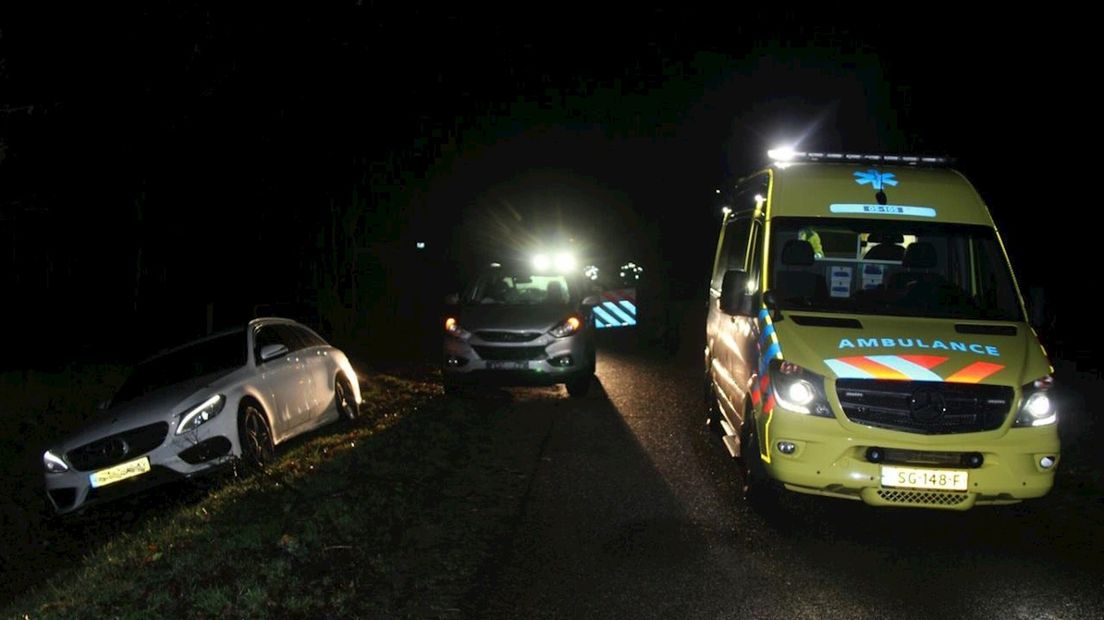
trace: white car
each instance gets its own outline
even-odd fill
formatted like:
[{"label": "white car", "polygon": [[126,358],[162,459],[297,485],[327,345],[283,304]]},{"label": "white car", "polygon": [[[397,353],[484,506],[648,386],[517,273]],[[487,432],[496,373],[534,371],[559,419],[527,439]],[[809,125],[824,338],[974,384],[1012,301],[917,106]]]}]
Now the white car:
[{"label": "white car", "polygon": [[242,328],[203,338],[140,362],[107,406],[84,427],[42,454],[47,497],[58,514],[68,513],[95,503],[130,494],[170,480],[200,474],[238,458],[264,463],[273,457],[276,444],[340,418],[355,418],[362,398],[357,377],[346,356],[308,328],[288,319],[260,318]]}]

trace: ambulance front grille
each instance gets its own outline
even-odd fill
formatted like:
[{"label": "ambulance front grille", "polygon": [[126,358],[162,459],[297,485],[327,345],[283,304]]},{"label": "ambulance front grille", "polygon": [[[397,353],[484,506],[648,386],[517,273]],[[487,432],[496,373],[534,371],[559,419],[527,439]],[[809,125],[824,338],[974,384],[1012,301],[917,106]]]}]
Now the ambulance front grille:
[{"label": "ambulance front grille", "polygon": [[1003,424],[1010,410],[1014,395],[1013,388],[1005,386],[919,381],[906,381],[855,379],[838,379],[836,385],[836,391],[842,408],[849,421],[864,425],[922,434],[949,434],[979,432],[997,429]]}]

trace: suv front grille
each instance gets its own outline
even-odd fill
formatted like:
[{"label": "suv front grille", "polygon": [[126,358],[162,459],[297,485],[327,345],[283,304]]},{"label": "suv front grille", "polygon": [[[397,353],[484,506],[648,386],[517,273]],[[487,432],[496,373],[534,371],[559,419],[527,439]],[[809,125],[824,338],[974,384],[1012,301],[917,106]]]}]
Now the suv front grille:
[{"label": "suv front grille", "polygon": [[483,330],[475,333],[483,340],[490,342],[528,342],[534,340],[540,336],[540,332],[517,332],[501,331]]},{"label": "suv front grille", "polygon": [[544,347],[537,346],[521,347],[489,346],[472,346],[481,359],[486,360],[534,360],[546,358]]},{"label": "suv front grille", "polygon": [[168,432],[168,422],[159,422],[118,433],[86,444],[67,452],[67,459],[74,469],[81,471],[91,471],[109,467],[136,458],[157,447],[163,442]]},{"label": "suv front grille", "polygon": [[923,434],[948,434],[977,432],[997,429],[1002,425],[1010,410],[1014,395],[1012,387],[991,385],[933,382],[854,379],[838,379],[836,385],[836,391],[843,410],[848,419],[859,424]]}]

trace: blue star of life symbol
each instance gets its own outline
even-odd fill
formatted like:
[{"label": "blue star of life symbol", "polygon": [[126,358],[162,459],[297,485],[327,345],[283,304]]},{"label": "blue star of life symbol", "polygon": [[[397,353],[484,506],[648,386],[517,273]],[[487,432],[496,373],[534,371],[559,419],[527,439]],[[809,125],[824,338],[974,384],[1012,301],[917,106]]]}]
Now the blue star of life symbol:
[{"label": "blue star of life symbol", "polygon": [[871,169],[865,172],[859,171],[854,172],[856,182],[860,185],[871,184],[874,190],[882,191],[886,186],[897,186],[898,182],[893,173],[881,173],[873,169]]}]

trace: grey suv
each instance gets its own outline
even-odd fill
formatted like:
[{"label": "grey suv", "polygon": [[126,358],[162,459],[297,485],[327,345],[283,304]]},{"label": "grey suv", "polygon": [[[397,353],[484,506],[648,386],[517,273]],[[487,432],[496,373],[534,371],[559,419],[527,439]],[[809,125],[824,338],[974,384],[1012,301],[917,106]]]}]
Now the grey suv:
[{"label": "grey suv", "polygon": [[447,316],[444,322],[443,375],[446,393],[456,393],[459,386],[467,384],[518,385],[527,386],[565,384],[571,397],[582,397],[587,393],[594,374],[596,361],[592,308],[600,299],[596,296],[585,296],[586,290],[581,277],[523,266],[505,266],[494,264],[479,274],[461,294],[449,296]]}]

